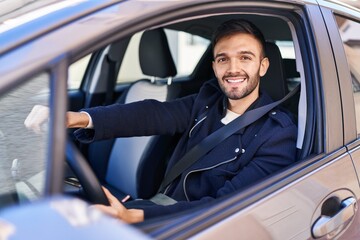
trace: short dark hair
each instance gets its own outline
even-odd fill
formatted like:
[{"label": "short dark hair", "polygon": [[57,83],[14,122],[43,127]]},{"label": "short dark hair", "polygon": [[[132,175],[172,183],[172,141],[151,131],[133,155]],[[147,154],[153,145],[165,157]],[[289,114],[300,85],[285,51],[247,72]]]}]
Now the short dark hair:
[{"label": "short dark hair", "polygon": [[214,49],[215,46],[218,41],[223,38],[226,37],[239,33],[244,33],[249,34],[256,38],[260,43],[262,47],[262,53],[264,57],[266,56],[265,49],[265,39],[262,33],[258,27],[257,27],[252,23],[251,22],[244,19],[232,19],[222,23],[215,31],[213,34],[212,39],[212,48]]}]

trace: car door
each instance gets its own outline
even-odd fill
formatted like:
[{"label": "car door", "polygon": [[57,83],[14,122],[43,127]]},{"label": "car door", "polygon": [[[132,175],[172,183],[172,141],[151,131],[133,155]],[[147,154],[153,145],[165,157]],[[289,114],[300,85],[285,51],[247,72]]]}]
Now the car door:
[{"label": "car door", "polygon": [[[294,25],[298,34],[297,59],[301,54],[306,80],[306,87],[307,113],[309,118],[309,108],[314,107],[314,115],[310,118],[316,122],[313,130],[314,138],[312,149],[312,153],[292,167],[254,187],[225,200],[215,208],[198,215],[196,219],[186,219],[186,223],[174,224],[174,228],[160,229],[153,235],[158,238],[179,237],[192,237],[198,239],[310,239],[318,238],[327,239],[343,237],[347,239],[357,239],[360,235],[360,231],[357,227],[360,219],[357,207],[360,192],[358,178],[353,164],[357,165],[358,152],[353,143],[348,146],[354,148],[349,153],[345,145],[355,139],[354,132],[349,134],[349,130],[355,130],[355,121],[348,114],[349,110],[354,115],[352,95],[344,97],[343,87],[351,87],[349,83],[345,84],[339,82],[344,56],[339,61],[335,59],[341,50],[338,45],[341,41],[330,40],[329,29],[324,20],[333,16],[328,14],[324,14],[319,6],[315,3],[299,3],[297,13],[304,25],[300,26]],[[305,113],[299,112],[299,116]]]},{"label": "car door", "polygon": [[[360,75],[360,66],[359,62],[360,56],[360,37],[359,33],[360,25],[360,15],[359,11],[341,6],[334,7],[330,4],[324,1],[322,11],[325,18],[333,48],[335,59],[338,67],[338,74],[341,92],[344,123],[344,134],[345,142],[353,162],[356,172],[359,173],[360,169],[360,140],[359,136],[360,132],[360,108],[359,95],[360,91],[359,87]],[[358,235],[352,235],[355,233],[349,233],[348,239],[354,239],[358,238]],[[356,224],[359,224],[359,218],[356,219]]]}]

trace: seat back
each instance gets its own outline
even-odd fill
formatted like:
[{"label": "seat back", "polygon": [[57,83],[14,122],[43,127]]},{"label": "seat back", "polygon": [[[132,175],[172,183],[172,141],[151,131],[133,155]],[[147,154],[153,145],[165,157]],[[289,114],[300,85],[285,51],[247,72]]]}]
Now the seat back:
[{"label": "seat back", "polygon": [[275,43],[270,42],[266,42],[265,48],[266,54],[269,60],[270,64],[267,72],[261,79],[260,88],[266,91],[274,101],[278,100],[284,97],[289,92],[288,87],[286,81],[286,77],[283,60],[280,51],[278,47]]},{"label": "seat back", "polygon": [[[277,45],[270,42],[266,42],[266,54],[269,59],[270,65],[266,75],[262,77],[260,87],[264,90],[276,101],[282,98],[291,90],[299,83],[295,83],[289,82],[293,86],[288,86],[287,78],[299,78],[300,76],[296,69],[296,64],[295,60],[284,60],[281,55],[280,51]],[[299,109],[302,113],[307,112],[303,109],[306,109],[306,104],[302,103],[302,109],[300,109],[299,104],[301,105],[300,96],[301,92],[299,92],[284,103],[282,105],[293,114],[295,122],[298,126],[298,135],[297,144],[298,152],[301,153],[302,149],[303,138],[305,130],[305,124],[304,115],[303,113],[300,117],[299,113]],[[302,154],[298,154],[297,158],[303,158],[298,156]]]},{"label": "seat back", "polygon": [[[158,189],[152,189],[157,185],[156,181],[161,181],[162,176],[158,176],[161,163],[160,161],[161,157],[157,156],[152,159],[148,159],[150,155],[155,155],[150,153],[160,139],[156,136],[142,137],[120,138],[115,140],[109,158],[105,179],[106,183],[117,190],[129,195],[133,198],[149,198]],[[141,69],[144,74],[151,76],[151,79],[142,79],[135,82],[130,86],[128,90],[119,100],[122,103],[128,103],[148,99],[155,99],[159,101],[169,100],[169,98],[176,96],[176,91],[171,84],[171,78],[176,75],[176,68],[170,50],[165,33],[161,28],[144,32],[140,40],[139,53],[139,57]],[[165,78],[168,80],[163,83],[157,80]],[[151,164],[142,163],[144,161],[151,161]],[[140,119],[147,116],[139,116]],[[147,169],[141,169],[146,166]]]}]

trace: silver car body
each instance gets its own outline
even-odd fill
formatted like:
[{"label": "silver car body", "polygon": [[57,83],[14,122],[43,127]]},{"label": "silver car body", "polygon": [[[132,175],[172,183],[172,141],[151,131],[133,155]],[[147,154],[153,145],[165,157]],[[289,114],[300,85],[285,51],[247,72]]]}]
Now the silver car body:
[{"label": "silver car body", "polygon": [[[360,170],[360,145],[356,129],[356,113],[347,59],[333,14],[338,14],[360,22],[360,9],[328,1],[205,1],[186,1],[182,0],[154,1],[149,0],[119,1],[104,0],[100,1],[80,1],[63,1],[46,7],[50,8],[49,13],[33,18],[29,14],[22,15],[0,25],[0,95],[5,93],[38,73],[45,71],[50,72],[52,84],[51,91],[52,117],[49,124],[51,131],[48,141],[47,167],[45,191],[45,196],[62,193],[62,171],[64,158],[66,134],[64,130],[67,101],[67,69],[69,64],[100,47],[106,46],[113,41],[142,30],[185,20],[202,18],[206,16],[246,12],[248,8],[253,13],[271,15],[270,11],[265,13],[257,9],[277,9],[297,13],[304,24],[304,31],[309,39],[308,54],[313,82],[313,101],[317,106],[316,135],[320,140],[315,152],[293,166],[270,178],[218,203],[217,205],[190,217],[185,216],[178,218],[169,226],[160,221],[155,231],[145,225],[142,229],[152,237],[161,239],[172,238],[217,239],[311,239],[319,237],[349,239],[360,239],[360,218],[357,206],[360,199],[360,191],[358,177]],[[331,200],[339,201],[339,210],[332,216],[323,215],[324,208],[328,207]],[[308,76],[302,63],[297,61],[302,76]],[[23,207],[11,209],[15,214],[20,214]],[[12,219],[10,211],[0,218]],[[295,47],[300,55],[300,43],[295,41]],[[98,225],[98,231],[113,231]],[[289,21],[290,29],[298,28]],[[54,239],[61,236],[54,232]],[[306,106],[303,113],[306,119]],[[50,6],[59,5],[51,10]],[[305,85],[310,83],[302,79]],[[118,231],[113,227],[114,235]]]}]

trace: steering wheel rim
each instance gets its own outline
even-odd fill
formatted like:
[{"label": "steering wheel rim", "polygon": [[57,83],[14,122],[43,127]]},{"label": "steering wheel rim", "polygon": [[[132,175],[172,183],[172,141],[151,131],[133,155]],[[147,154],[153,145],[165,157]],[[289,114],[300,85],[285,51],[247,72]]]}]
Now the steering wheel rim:
[{"label": "steering wheel rim", "polygon": [[67,140],[66,149],[66,159],[69,166],[74,173],[78,179],[84,191],[87,196],[89,201],[95,204],[110,205],[108,200],[97,177],[84,157],[74,144],[69,140]]}]

